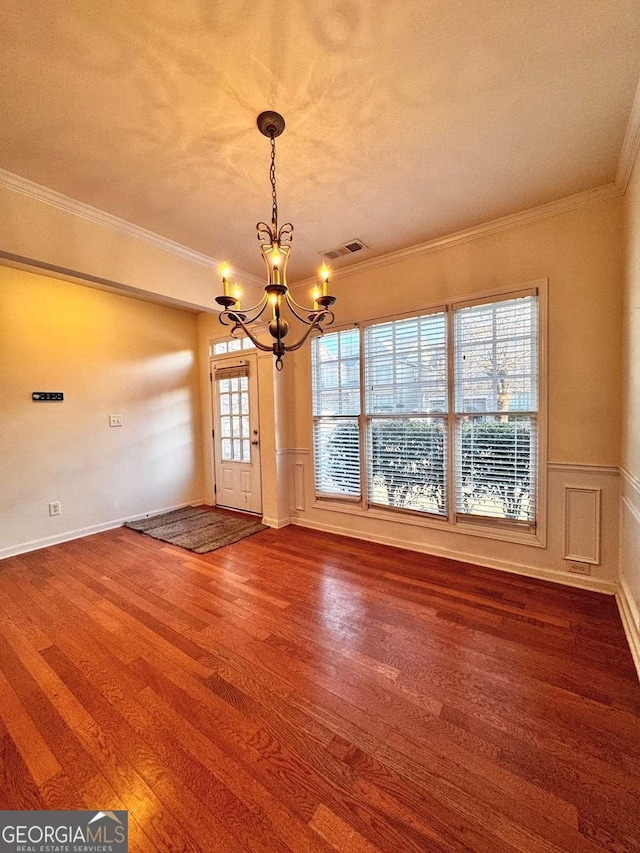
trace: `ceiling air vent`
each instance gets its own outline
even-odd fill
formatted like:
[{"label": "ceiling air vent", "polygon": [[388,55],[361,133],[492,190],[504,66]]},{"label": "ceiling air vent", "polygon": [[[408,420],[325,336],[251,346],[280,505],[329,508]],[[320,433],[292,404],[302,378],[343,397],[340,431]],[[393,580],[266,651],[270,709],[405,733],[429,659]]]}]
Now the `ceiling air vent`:
[{"label": "ceiling air vent", "polygon": [[325,258],[329,260],[333,260],[362,250],[369,247],[360,240],[356,238],[335,248],[322,253]]}]

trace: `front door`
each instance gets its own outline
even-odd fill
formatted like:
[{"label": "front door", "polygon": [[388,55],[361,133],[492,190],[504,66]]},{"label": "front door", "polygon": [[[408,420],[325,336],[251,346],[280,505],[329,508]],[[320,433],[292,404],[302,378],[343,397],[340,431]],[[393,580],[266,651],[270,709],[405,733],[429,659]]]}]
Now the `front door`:
[{"label": "front door", "polygon": [[216,503],[221,506],[253,513],[262,512],[257,380],[257,362],[255,356],[243,354],[242,358],[219,359],[211,362],[213,408]]}]

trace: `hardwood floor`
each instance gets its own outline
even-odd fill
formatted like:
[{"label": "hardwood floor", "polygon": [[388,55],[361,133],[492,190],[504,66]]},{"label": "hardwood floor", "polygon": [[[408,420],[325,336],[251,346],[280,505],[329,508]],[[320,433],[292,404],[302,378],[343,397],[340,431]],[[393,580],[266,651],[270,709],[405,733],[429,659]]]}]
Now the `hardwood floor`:
[{"label": "hardwood floor", "polygon": [[479,851],[483,853],[640,851],[640,688],[613,598],[423,555],[291,527],[267,531],[205,556],[197,556],[122,528],[0,562],[0,809],[129,809],[131,851],[290,851],[368,853]]}]

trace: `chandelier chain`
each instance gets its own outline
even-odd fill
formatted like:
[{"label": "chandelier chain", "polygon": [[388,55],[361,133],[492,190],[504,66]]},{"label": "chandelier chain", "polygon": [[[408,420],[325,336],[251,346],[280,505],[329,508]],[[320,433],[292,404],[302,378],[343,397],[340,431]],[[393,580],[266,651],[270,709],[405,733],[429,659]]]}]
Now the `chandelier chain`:
[{"label": "chandelier chain", "polygon": [[276,180],[276,169],[275,158],[276,152],[275,141],[275,137],[271,135],[271,159],[270,176],[272,191],[272,224],[275,232],[277,233],[278,208],[277,203]]}]

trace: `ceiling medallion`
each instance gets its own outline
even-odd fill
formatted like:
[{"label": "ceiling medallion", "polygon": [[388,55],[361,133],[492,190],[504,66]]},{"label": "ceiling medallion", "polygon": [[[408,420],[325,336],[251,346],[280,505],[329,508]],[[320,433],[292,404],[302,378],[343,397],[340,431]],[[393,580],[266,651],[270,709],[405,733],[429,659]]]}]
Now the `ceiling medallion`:
[{"label": "ceiling medallion", "polygon": [[[248,309],[241,309],[239,292],[230,293],[230,270],[226,262],[221,269],[223,289],[223,295],[216,298],[216,302],[224,308],[219,315],[222,325],[232,325],[232,335],[246,334],[259,350],[272,351],[276,359],[276,369],[282,370],[284,353],[299,349],[314,330],[322,331],[322,327],[334,323],[334,313],[330,310],[337,298],[328,295],[329,271],[324,263],[320,271],[321,285],[316,287],[313,294],[314,302],[313,308],[307,308],[297,303],[293,298],[288,287],[286,274],[293,234],[293,225],[287,222],[278,228],[278,213],[276,184],[275,139],[284,132],[285,122],[281,115],[272,111],[265,111],[258,116],[257,125],[261,133],[271,140],[271,156],[270,177],[272,196],[272,209],[271,226],[264,222],[257,223],[257,236],[261,243],[261,249],[267,272],[267,282],[264,295],[259,303]],[[257,339],[249,327],[260,318],[270,305],[272,316],[268,326],[269,333],[274,340],[272,344],[266,344]],[[292,315],[307,327],[295,343],[284,343],[289,331],[289,322],[281,315],[285,304]]]}]

